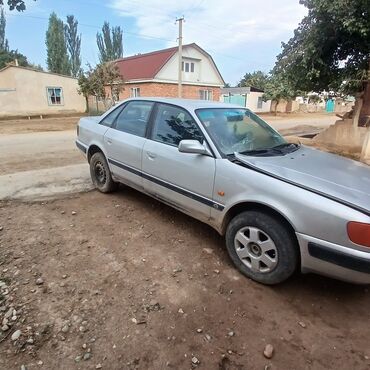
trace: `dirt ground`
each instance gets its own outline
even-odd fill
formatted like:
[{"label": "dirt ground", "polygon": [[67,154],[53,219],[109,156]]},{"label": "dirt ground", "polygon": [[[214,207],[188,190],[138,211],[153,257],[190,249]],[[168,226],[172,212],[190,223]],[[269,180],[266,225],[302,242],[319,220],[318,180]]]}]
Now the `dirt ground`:
[{"label": "dirt ground", "polygon": [[29,133],[33,132],[56,131],[75,130],[77,121],[81,117],[72,116],[68,117],[56,117],[41,119],[37,118],[33,118],[29,120],[24,119],[0,120],[0,134],[8,134]]},{"label": "dirt ground", "polygon": [[[275,287],[266,287],[253,282],[240,275],[231,264],[224,247],[224,240],[212,229],[146,196],[124,186],[116,194],[103,195],[95,191],[59,196],[51,201],[0,201],[0,369],[113,369],[186,369],[225,370],[366,369],[370,369],[369,322],[370,295],[367,287],[351,285],[317,276],[297,274],[286,283]],[[32,176],[42,191],[45,170],[68,174],[65,164],[83,163],[83,157],[73,145],[77,118],[52,119],[48,120],[14,121],[0,121],[0,153],[2,157],[0,180],[26,178]],[[300,117],[302,125],[295,128],[297,117],[272,118],[290,135],[319,128],[329,123],[322,117],[310,115],[312,122],[305,116]],[[269,360],[262,355],[267,343],[274,347],[273,357]]]},{"label": "dirt ground", "polygon": [[[1,316],[12,307],[16,310],[10,329],[0,335],[0,369],[20,369],[23,363],[29,369],[166,369],[359,369],[370,369],[369,318],[370,295],[367,287],[349,285],[313,275],[295,276],[286,283],[276,287],[262,286],[243,277],[233,268],[224,249],[223,238],[210,228],[133,190],[123,187],[117,194],[103,195],[95,191],[64,199],[43,203],[4,202],[0,204],[1,230],[0,234],[2,295]],[[274,355],[269,361],[262,354],[267,343],[274,347]],[[11,337],[18,328],[22,332],[18,340],[13,341]]]}]

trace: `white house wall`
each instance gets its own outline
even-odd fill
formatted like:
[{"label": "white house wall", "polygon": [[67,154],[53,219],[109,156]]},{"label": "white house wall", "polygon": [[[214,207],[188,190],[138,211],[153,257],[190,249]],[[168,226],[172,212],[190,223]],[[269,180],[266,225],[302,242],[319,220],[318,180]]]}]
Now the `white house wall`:
[{"label": "white house wall", "polygon": [[[79,95],[77,91],[78,87],[77,79],[47,73],[43,73],[18,67],[10,67],[0,72],[0,116],[32,115],[35,114],[60,114],[78,112],[84,112],[86,108],[85,100],[83,96]],[[61,105],[49,105],[47,94],[47,87],[62,87],[63,100]]]},{"label": "white house wall", "polygon": [[271,106],[271,100],[270,100],[266,102],[262,101],[262,108],[258,108],[258,98],[263,96],[263,93],[259,92],[250,92],[247,96],[247,98],[246,107],[252,111],[257,113],[266,112],[270,112]]},{"label": "white house wall", "polygon": [[[213,64],[207,56],[194,47],[189,46],[183,49],[183,61],[195,62],[195,69],[193,73],[189,72],[183,72],[183,83],[217,86],[223,86],[223,82],[220,78]],[[158,80],[172,82],[177,82],[178,78],[178,53],[175,53],[162,69],[157,74],[154,79]]]}]

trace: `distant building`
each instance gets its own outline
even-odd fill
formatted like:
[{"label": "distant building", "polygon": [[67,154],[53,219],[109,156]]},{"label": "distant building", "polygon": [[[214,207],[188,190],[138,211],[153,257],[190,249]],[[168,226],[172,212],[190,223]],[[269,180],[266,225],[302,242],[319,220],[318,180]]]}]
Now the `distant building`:
[{"label": "distant building", "polygon": [[258,113],[265,112],[270,112],[271,106],[271,101],[263,101],[263,97],[264,91],[260,89],[252,87],[232,87],[230,88],[221,88],[221,94],[220,101],[239,105],[247,108],[254,112]]},{"label": "distant building", "polygon": [[[132,97],[148,97],[152,96],[169,97],[178,97],[178,48],[174,47],[144,54],[140,54],[120,59],[116,61],[118,67],[125,82],[124,90],[120,94],[120,100]],[[183,46],[182,67],[182,97],[185,98],[209,100],[214,100],[218,101],[220,96],[220,89],[225,83],[211,55],[194,43]]]},{"label": "distant building", "polygon": [[60,114],[81,113],[86,110],[85,98],[77,93],[78,83],[76,78],[37,70],[30,68],[10,65],[0,70],[0,117],[15,116],[49,115]]}]

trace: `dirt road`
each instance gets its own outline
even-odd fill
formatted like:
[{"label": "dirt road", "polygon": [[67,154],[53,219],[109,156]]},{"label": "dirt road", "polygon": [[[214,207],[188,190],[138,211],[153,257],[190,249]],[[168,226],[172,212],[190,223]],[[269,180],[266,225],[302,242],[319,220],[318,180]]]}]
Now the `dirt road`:
[{"label": "dirt road", "polygon": [[[4,300],[0,303],[1,319],[11,305],[17,312],[10,321],[12,327],[0,335],[0,342],[9,335],[0,345],[0,368],[12,370],[26,365],[28,369],[190,369],[261,369],[318,369],[369,369],[369,319],[370,295],[367,287],[353,286],[315,276],[294,276],[288,283],[275,287],[262,286],[243,277],[232,267],[223,246],[223,239],[210,228],[133,190],[122,188],[117,194],[107,195],[91,192],[70,198],[44,203],[0,203],[0,217],[2,229],[0,233],[0,282]],[[266,359],[262,353],[267,343],[274,347],[273,359]]]}]

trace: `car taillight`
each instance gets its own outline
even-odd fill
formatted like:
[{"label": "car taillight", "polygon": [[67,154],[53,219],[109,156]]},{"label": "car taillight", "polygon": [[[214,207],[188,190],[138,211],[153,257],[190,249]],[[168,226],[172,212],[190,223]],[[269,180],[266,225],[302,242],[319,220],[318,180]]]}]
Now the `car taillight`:
[{"label": "car taillight", "polygon": [[347,231],[349,238],[352,242],[363,246],[370,247],[370,224],[355,222],[352,221],[347,224]]}]

